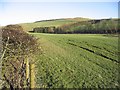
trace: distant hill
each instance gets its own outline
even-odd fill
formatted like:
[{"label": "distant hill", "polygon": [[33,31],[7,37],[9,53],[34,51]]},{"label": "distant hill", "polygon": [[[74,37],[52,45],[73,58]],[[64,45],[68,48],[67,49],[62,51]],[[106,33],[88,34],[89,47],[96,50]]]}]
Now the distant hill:
[{"label": "distant hill", "polygon": [[74,18],[65,18],[55,19],[45,20],[37,21],[29,23],[19,23],[21,24],[18,24],[22,26],[24,31],[28,32],[28,31],[32,32],[45,33],[57,33],[55,34],[59,33],[57,34],[70,33],[114,33],[118,32],[117,29],[119,25],[118,24],[118,20],[117,18],[101,19],[93,19],[78,17]]},{"label": "distant hill", "polygon": [[38,27],[48,27],[53,26],[57,27],[65,24],[70,24],[82,21],[87,21],[92,19],[86,18],[77,17],[75,18],[64,18],[58,19],[44,20],[38,21],[31,23],[24,23],[18,24],[22,26],[25,31],[31,31],[33,28]]},{"label": "distant hill", "polygon": [[[42,27],[44,26],[41,27],[41,26],[33,28],[33,30],[29,32],[42,33],[47,33],[62,34],[69,34],[82,33],[97,34],[110,34],[117,33],[118,31],[118,19],[114,19],[110,18],[111,19],[95,19],[89,20],[91,19],[87,20],[81,20],[81,21],[77,19],[67,19],[69,20],[67,21],[72,20],[74,21],[73,22],[75,23],[66,23],[57,25],[57,27],[55,26],[46,26]],[[78,21],[75,21],[73,20],[77,20]],[[45,22],[50,22],[48,21],[47,21]]]}]

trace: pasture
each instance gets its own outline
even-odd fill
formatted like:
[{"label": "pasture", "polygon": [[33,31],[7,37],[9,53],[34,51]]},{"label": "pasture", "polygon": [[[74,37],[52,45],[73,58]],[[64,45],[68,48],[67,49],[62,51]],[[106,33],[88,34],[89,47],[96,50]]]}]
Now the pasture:
[{"label": "pasture", "polygon": [[46,34],[34,33],[30,33],[33,35],[38,38],[39,38],[39,43],[43,53],[38,56],[37,65],[36,63],[37,69],[36,80],[37,86],[35,87],[42,88],[114,88],[119,86],[118,83],[118,52],[118,37],[109,36],[102,34],[53,34]]},{"label": "pasture", "polygon": [[23,27],[24,31],[32,31],[33,28],[38,27],[48,27],[53,26],[57,27],[65,24],[69,24],[78,22],[83,21],[87,21],[92,19],[85,18],[81,18],[79,17],[77,18],[65,18],[61,19],[63,18],[59,19],[55,19],[47,20],[39,21],[28,23],[21,23],[20,25]]}]

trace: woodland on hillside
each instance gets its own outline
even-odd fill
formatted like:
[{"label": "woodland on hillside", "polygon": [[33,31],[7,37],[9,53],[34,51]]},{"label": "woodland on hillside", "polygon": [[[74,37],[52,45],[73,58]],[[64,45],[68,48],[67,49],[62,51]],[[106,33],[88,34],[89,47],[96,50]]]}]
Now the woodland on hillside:
[{"label": "woodland on hillside", "polygon": [[116,19],[102,19],[100,20],[95,20],[83,21],[70,24],[65,24],[58,27],[53,26],[47,27],[36,27],[32,29],[34,30],[29,32],[42,33],[48,33],[63,34],[72,34],[76,33],[87,34],[85,33],[94,34],[113,34],[118,32],[118,20]]}]

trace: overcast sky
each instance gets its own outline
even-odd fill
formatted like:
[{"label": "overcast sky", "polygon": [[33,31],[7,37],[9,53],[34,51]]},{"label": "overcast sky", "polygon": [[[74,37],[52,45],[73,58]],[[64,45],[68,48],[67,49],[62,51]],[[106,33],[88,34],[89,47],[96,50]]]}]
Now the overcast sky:
[{"label": "overcast sky", "polygon": [[[31,22],[42,20],[50,19],[63,18],[77,17],[92,18],[96,19],[107,18],[117,18],[118,16],[118,4],[117,0],[107,0],[110,2],[78,2],[78,0],[77,0],[73,2],[71,0],[68,2],[48,2],[44,0],[44,2],[39,2],[36,0],[32,0],[31,2],[27,0],[17,0],[17,2],[14,0],[4,0],[0,1],[0,25],[14,24],[18,23]],[[112,2],[113,1],[115,2]]]}]

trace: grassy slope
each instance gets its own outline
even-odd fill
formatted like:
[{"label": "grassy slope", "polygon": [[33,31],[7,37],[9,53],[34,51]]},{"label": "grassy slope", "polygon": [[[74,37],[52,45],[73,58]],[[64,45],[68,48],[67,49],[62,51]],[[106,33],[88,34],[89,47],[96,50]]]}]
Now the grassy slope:
[{"label": "grassy slope", "polygon": [[26,31],[31,31],[33,28],[38,27],[52,26],[57,26],[55,27],[65,24],[74,23],[80,21],[85,21],[90,19],[87,18],[67,18],[63,19],[59,19],[48,21],[39,21],[41,22],[37,21],[39,22],[30,23],[26,23],[20,24],[24,29]]},{"label": "grassy slope", "polygon": [[68,35],[44,34],[34,34],[35,36],[39,38],[41,46],[43,50],[43,53],[40,57],[39,55],[38,65],[37,63],[38,67],[37,81],[40,87],[58,87],[56,88],[63,87],[71,88],[80,87],[106,87],[114,87],[118,86],[118,81],[117,83],[118,75],[118,66],[117,59],[118,61],[117,54],[117,45],[118,47],[117,37],[108,37],[101,35],[79,35],[81,34],[76,35],[72,34],[73,35],[66,34]]}]

